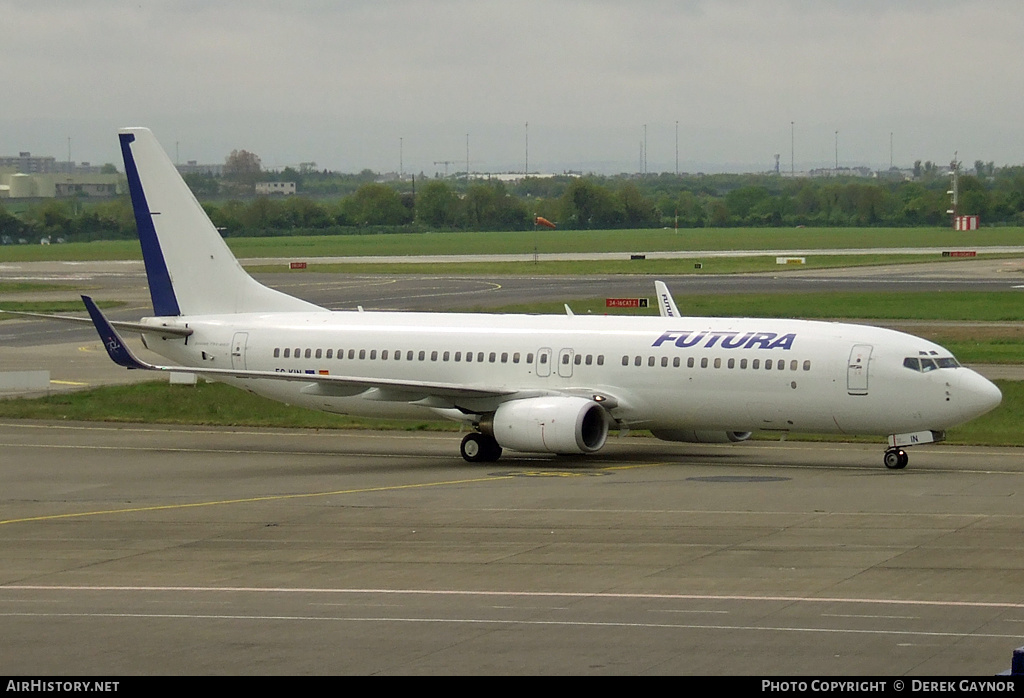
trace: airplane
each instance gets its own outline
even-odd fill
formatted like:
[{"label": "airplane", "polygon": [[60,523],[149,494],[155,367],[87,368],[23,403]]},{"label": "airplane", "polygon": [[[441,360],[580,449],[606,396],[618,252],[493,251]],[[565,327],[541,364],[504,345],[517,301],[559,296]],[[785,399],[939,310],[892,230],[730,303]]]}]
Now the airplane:
[{"label": "airplane", "polygon": [[[126,368],[164,372],[186,371],[286,403],[333,413],[415,418],[439,417],[457,421],[471,429],[460,444],[461,456],[468,462],[495,462],[505,450],[580,455],[602,450],[611,430],[647,429],[657,438],[674,442],[725,443],[745,441],[756,431],[888,436],[883,464],[897,470],[908,465],[907,446],[942,441],[946,429],[988,412],[1002,401],[999,389],[936,343],[894,330],[853,324],[790,319],[682,317],[663,282],[657,285],[660,316],[541,315],[349,311],[332,311],[259,284],[241,267],[149,129],[120,129],[119,137],[154,313],[136,323],[111,323],[87,296],[82,299],[111,359]],[[178,365],[144,362],[125,343],[118,330],[139,333],[145,347]]]}]

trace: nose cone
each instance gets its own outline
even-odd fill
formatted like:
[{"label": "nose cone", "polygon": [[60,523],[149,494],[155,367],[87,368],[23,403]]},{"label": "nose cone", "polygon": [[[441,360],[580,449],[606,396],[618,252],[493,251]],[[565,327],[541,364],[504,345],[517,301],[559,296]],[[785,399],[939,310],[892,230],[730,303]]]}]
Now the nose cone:
[{"label": "nose cone", "polygon": [[956,373],[954,398],[957,402],[959,410],[965,421],[973,419],[990,411],[1001,403],[1002,395],[1000,391],[993,383],[970,369],[958,369]]}]

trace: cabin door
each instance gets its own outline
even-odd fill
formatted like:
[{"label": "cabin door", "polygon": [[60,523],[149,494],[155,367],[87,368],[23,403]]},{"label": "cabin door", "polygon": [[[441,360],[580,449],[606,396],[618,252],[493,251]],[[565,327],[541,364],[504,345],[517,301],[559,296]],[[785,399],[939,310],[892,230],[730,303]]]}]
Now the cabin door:
[{"label": "cabin door", "polygon": [[559,376],[567,378],[572,377],[574,356],[574,350],[570,348],[564,348],[559,351],[557,371]]},{"label": "cabin door", "polygon": [[551,373],[551,360],[552,350],[549,348],[540,348],[537,353],[537,358],[535,368],[537,377],[548,377]]},{"label": "cabin door", "polygon": [[869,383],[869,362],[873,347],[869,345],[859,344],[853,346],[849,357],[847,373],[848,393],[852,395],[867,395]]},{"label": "cabin door", "polygon": [[246,370],[246,356],[247,332],[236,332],[233,338],[231,348],[231,365],[232,369],[242,370]]}]

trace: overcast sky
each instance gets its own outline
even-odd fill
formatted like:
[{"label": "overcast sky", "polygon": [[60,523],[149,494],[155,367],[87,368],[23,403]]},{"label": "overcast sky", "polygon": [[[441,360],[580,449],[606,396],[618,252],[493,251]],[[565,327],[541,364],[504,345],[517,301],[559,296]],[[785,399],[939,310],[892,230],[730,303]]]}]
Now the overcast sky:
[{"label": "overcast sky", "polygon": [[470,166],[473,171],[522,171],[528,150],[530,171],[638,172],[642,169],[646,126],[646,170],[675,171],[677,125],[680,171],[749,171],[770,169],[778,152],[783,170],[800,169],[834,165],[837,145],[840,166],[889,167],[891,133],[894,163],[908,168],[917,159],[948,163],[956,150],[964,163],[1024,164],[1024,5],[1018,0],[459,0],[177,0],[0,0],[0,156],[26,150],[59,158],[80,161],[120,163],[114,131],[121,126],[150,126],[173,159],[220,163],[233,148],[254,151],[268,168],[315,161],[320,168],[435,173],[451,160],[450,171],[465,169],[468,133]]}]

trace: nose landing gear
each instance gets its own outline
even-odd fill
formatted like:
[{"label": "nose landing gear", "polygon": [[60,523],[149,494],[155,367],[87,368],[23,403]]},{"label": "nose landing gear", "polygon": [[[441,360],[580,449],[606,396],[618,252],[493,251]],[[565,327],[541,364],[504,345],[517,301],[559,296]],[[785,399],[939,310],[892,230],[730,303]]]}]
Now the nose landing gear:
[{"label": "nose landing gear", "polygon": [[885,467],[889,469],[896,470],[905,468],[909,461],[909,457],[903,449],[891,448],[885,452],[883,460]]},{"label": "nose landing gear", "polygon": [[884,454],[883,461],[886,468],[896,470],[905,468],[909,462],[909,458],[903,447],[907,447],[921,444],[941,442],[945,439],[945,431],[930,431],[917,432],[891,435],[888,437],[889,447]]}]

